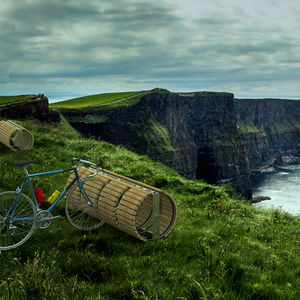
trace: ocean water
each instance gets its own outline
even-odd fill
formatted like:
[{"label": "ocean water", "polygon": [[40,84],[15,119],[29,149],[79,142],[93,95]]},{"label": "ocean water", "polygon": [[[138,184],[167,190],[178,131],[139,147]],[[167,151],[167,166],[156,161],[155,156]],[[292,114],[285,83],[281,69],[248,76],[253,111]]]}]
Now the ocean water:
[{"label": "ocean water", "polygon": [[295,167],[295,168],[286,170],[269,173],[265,173],[256,178],[252,181],[253,193],[253,197],[258,196],[269,196],[272,200],[266,200],[261,202],[253,205],[260,206],[266,208],[277,208],[290,213],[294,215],[300,215],[300,167]]}]

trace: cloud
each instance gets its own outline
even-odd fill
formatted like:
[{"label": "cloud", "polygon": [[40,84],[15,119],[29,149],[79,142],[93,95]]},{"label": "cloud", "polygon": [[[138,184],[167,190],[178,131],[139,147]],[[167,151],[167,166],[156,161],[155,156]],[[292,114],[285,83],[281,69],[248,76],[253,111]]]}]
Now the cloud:
[{"label": "cloud", "polygon": [[[238,96],[250,97],[261,91],[262,97],[277,93],[281,96],[298,96],[300,92],[298,85],[293,83],[300,74],[300,43],[296,28],[300,28],[298,17],[300,6],[296,1],[241,1],[200,1],[190,0],[184,1],[174,0],[165,0],[155,3],[143,0],[114,0],[107,2],[92,0],[81,1],[33,0],[16,1],[12,0],[3,0],[0,4],[0,36],[1,44],[0,55],[2,74],[0,78],[0,94],[24,93],[35,88],[45,93],[64,92],[80,93],[101,92],[113,90],[129,90],[133,87],[144,89],[158,86],[178,91],[195,90],[212,90],[221,91],[225,88],[234,88],[228,92],[236,92]],[[260,82],[258,90],[256,82]],[[286,87],[278,90],[278,86]]]}]

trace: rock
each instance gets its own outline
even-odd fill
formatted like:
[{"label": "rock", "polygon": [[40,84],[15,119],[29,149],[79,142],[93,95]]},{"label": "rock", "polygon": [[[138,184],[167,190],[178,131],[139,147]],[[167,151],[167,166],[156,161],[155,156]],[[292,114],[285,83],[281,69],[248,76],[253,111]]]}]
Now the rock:
[{"label": "rock", "polygon": [[250,170],[254,171],[258,169],[262,169],[266,166],[273,167],[277,165],[288,164],[295,164],[300,163],[300,100],[270,99],[235,99],[235,107],[238,125],[240,130],[244,136]]},{"label": "rock", "polygon": [[49,108],[48,98],[42,94],[37,95],[30,95],[26,100],[14,102],[10,102],[5,104],[0,105],[0,117],[2,118],[19,120],[30,119],[37,119],[44,122],[48,122],[52,121],[54,122],[59,121],[60,117],[58,112],[52,112]]},{"label": "rock", "polygon": [[259,172],[262,173],[271,173],[275,171],[275,167],[269,167],[271,166],[267,167],[263,167],[261,171]]},{"label": "rock", "polygon": [[271,198],[267,196],[256,196],[258,197],[254,197],[250,200],[252,204],[253,203],[258,203],[262,201],[269,200],[271,200]]},{"label": "rock", "polygon": [[60,115],[60,114],[57,110],[53,109],[49,109],[49,120],[53,122],[59,122],[61,120]]}]

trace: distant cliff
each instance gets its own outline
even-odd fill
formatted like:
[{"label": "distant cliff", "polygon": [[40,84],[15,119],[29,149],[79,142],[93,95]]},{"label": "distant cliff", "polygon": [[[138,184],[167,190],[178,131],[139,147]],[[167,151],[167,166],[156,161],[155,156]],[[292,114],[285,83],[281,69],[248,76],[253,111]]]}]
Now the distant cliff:
[{"label": "distant cliff", "polygon": [[143,96],[139,102],[131,106],[122,106],[110,109],[105,107],[69,110],[62,111],[67,120],[79,131],[85,135],[104,140],[116,144],[121,144],[138,153],[145,154],[153,159],[158,160],[175,169],[183,176],[194,179],[202,179],[209,183],[215,184],[228,183],[247,198],[251,198],[251,185],[249,175],[249,169],[244,140],[236,125],[237,123],[234,107],[234,101],[233,94],[227,93],[215,93],[201,92],[186,94],[172,93],[160,90]]},{"label": "distant cliff", "polygon": [[28,96],[25,100],[18,101],[5,103],[0,105],[0,118],[25,120],[23,119],[37,119],[44,122],[55,121],[60,121],[59,113],[53,109],[49,109],[49,105],[47,97],[41,94],[38,95],[32,95]]},{"label": "distant cliff", "polygon": [[266,99],[235,99],[235,107],[237,118],[238,126],[244,135],[248,158],[251,171],[258,171],[271,166],[291,164],[300,164],[300,100]]}]

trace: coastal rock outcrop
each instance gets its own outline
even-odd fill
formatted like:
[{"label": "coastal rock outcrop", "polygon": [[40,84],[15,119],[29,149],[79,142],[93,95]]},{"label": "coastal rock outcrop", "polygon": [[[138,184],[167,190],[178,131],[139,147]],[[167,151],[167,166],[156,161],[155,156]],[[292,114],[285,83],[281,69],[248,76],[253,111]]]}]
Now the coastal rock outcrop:
[{"label": "coastal rock outcrop", "polygon": [[159,90],[142,97],[139,102],[131,106],[121,106],[114,108],[101,107],[75,109],[62,111],[67,120],[79,131],[85,135],[104,140],[116,144],[121,144],[138,153],[147,155],[153,159],[160,161],[176,170],[186,178],[201,179],[213,184],[229,184],[248,199],[252,197],[248,161],[243,138],[237,127],[233,94],[227,93],[200,92],[192,93],[173,93],[163,90]]},{"label": "coastal rock outcrop", "polygon": [[52,121],[56,122],[60,120],[60,117],[58,112],[54,110],[49,108],[48,98],[42,94],[32,95],[28,96],[25,100],[18,101],[5,103],[0,105],[0,118],[4,118],[17,120],[32,119],[37,119],[41,121],[46,122]]},{"label": "coastal rock outcrop", "polygon": [[236,112],[238,128],[243,133],[248,157],[250,170],[254,173],[270,167],[293,164],[300,164],[300,100],[270,99],[235,99],[234,104]]}]

